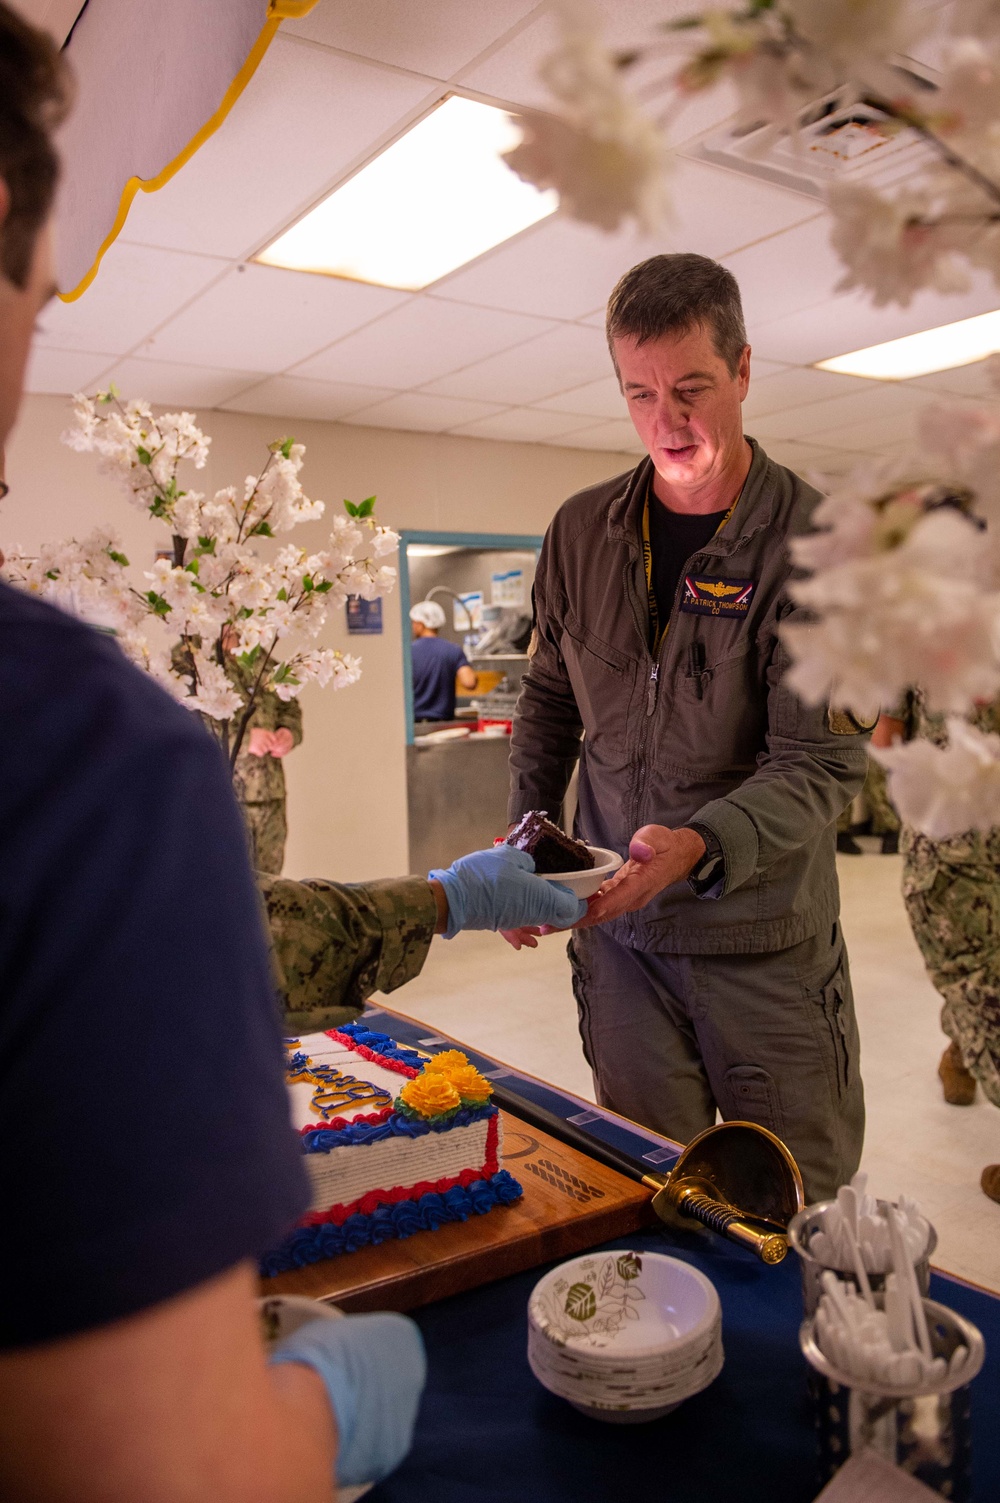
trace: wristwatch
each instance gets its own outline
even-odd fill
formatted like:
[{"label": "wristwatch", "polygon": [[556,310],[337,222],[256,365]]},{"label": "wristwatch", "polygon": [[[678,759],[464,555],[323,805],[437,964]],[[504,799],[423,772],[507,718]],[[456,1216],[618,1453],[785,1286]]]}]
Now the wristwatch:
[{"label": "wristwatch", "polygon": [[725,878],[725,859],[722,845],[713,831],[697,822],[691,822],[688,827],[695,830],[705,842],[706,849],[702,858],[689,874],[687,880],[689,885],[697,897],[720,897]]}]

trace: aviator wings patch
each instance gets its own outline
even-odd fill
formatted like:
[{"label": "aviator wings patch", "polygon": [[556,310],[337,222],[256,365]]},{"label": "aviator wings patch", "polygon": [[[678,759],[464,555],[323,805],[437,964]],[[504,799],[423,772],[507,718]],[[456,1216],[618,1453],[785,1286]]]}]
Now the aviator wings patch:
[{"label": "aviator wings patch", "polygon": [[744,579],[704,579],[692,574],[685,576],[684,589],[680,610],[692,613],[719,616],[741,616],[746,614],[755,588],[755,581]]}]

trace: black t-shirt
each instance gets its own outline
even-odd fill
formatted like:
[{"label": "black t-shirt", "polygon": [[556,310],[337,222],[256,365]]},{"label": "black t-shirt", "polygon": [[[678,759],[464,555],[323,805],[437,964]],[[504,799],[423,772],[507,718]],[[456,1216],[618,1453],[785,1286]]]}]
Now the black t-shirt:
[{"label": "black t-shirt", "polygon": [[657,605],[660,631],[666,628],[680,580],[687,560],[702,549],[714,535],[726,514],[725,510],[709,514],[690,514],[669,510],[649,489],[649,528],[652,584]]},{"label": "black t-shirt", "polygon": [[98,1326],[168,1298],[275,1244],[308,1201],[299,1145],[290,1125],[280,1046],[280,1021],[257,894],[224,761],[199,721],[126,660],[114,641],[35,599],[0,584],[0,1274],[0,1347],[14,1347]]}]

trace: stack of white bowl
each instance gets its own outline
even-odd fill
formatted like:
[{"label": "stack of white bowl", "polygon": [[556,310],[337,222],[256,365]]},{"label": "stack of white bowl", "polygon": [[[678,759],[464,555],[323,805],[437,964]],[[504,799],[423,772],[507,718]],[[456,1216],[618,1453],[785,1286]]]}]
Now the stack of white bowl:
[{"label": "stack of white bowl", "polygon": [[698,1269],[664,1254],[616,1250],[580,1256],[553,1269],[536,1284],[529,1301],[528,1365],[545,1388],[596,1418],[622,1423],[649,1421],[670,1412],[687,1398],[710,1385],[723,1366],[720,1303],[714,1286]]}]

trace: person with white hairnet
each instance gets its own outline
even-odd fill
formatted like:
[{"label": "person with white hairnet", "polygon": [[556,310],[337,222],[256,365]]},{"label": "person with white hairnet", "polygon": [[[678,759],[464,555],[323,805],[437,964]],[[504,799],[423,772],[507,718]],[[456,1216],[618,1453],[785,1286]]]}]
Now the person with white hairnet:
[{"label": "person with white hairnet", "polygon": [[410,609],[413,640],[411,648],[415,721],[452,720],[455,714],[456,682],[470,692],[476,688],[477,677],[460,646],[438,635],[446,620],[444,610],[436,601],[423,600]]}]

